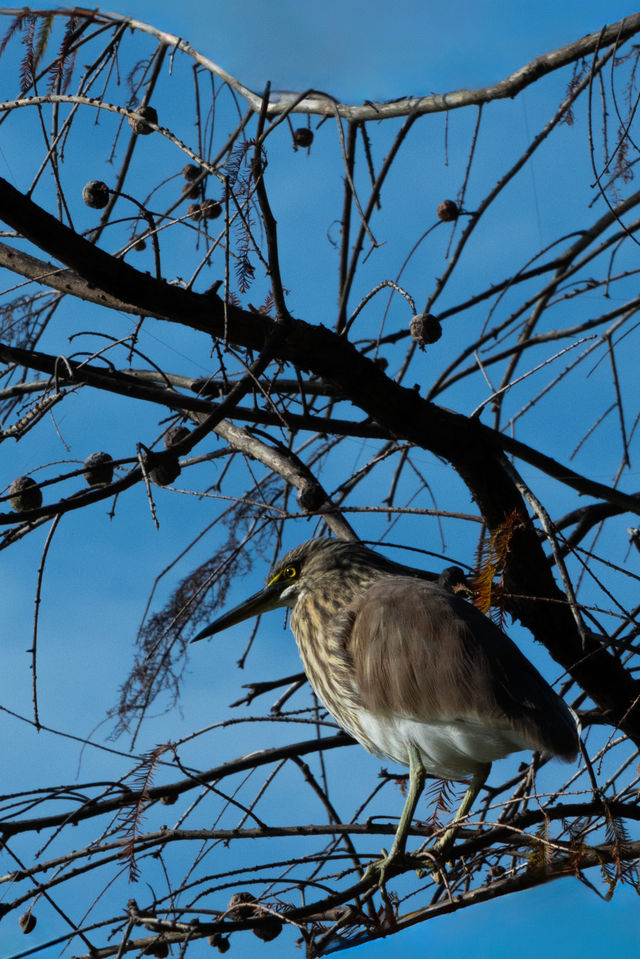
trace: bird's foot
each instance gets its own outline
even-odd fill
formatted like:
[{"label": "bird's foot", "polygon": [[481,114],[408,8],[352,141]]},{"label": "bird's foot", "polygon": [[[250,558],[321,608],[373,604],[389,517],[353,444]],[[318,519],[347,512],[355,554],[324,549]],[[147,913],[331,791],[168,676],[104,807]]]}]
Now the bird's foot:
[{"label": "bird's foot", "polygon": [[434,881],[439,884],[446,883],[445,874],[446,868],[453,865],[453,861],[448,859],[449,854],[453,847],[457,830],[449,829],[437,842],[430,846],[422,846],[415,858],[418,862],[416,872],[419,879],[424,879],[429,873]]},{"label": "bird's foot", "polygon": [[458,826],[454,822],[446,831],[434,844],[432,848],[435,855],[440,859],[444,859],[453,846],[454,842],[459,830]]},{"label": "bird's foot", "polygon": [[386,892],[386,882],[388,875],[389,869],[396,859],[396,855],[387,853],[387,850],[383,848],[381,858],[369,864],[365,872],[364,878],[377,878],[377,883],[381,891]]},{"label": "bird's foot", "polygon": [[416,868],[416,872],[418,879],[425,879],[430,875],[432,882],[439,886],[447,886],[446,870],[446,866],[450,865],[449,863],[441,864],[432,857],[424,857],[422,861],[422,865]]},{"label": "bird's foot", "polygon": [[398,851],[388,853],[383,847],[381,857],[366,868],[365,879],[376,875],[378,887],[385,894],[386,881],[396,874],[411,869],[419,870],[425,859],[421,856],[413,855]]}]

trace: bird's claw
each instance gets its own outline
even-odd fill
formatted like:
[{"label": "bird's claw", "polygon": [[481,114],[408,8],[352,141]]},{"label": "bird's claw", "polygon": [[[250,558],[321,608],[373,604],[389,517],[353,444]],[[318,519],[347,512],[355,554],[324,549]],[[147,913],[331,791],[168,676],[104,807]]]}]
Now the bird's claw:
[{"label": "bird's claw", "polygon": [[397,873],[404,871],[406,869],[415,869],[420,873],[422,864],[424,864],[424,857],[417,856],[403,853],[388,853],[383,848],[381,858],[368,865],[365,874],[365,878],[370,878],[377,873],[377,884],[384,895],[387,880]]}]

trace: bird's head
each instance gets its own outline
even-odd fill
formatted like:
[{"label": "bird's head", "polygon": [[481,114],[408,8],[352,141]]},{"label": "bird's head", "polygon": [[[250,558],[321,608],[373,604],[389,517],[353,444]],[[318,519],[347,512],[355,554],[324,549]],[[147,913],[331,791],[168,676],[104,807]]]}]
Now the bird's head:
[{"label": "bird's head", "polygon": [[337,607],[344,605],[356,594],[381,575],[393,573],[420,575],[433,580],[433,574],[423,573],[396,564],[358,542],[317,537],[293,548],[272,566],[265,585],[261,590],[214,621],[194,637],[192,643],[208,637],[238,623],[279,607],[294,607],[301,597],[317,591],[331,597]]},{"label": "bird's head", "polygon": [[327,590],[336,589],[343,593],[346,600],[351,593],[347,586],[356,588],[361,578],[369,579],[377,572],[394,572],[398,567],[359,543],[325,538],[316,538],[297,546],[288,552],[272,566],[265,585],[262,589],[217,619],[196,635],[192,643],[208,637],[238,623],[279,607],[294,607],[298,599],[308,592],[320,589]]},{"label": "bird's head", "polygon": [[196,642],[248,619],[280,607],[294,607],[304,583],[309,579],[309,562],[315,554],[324,552],[322,544],[329,544],[335,541],[317,539],[306,542],[291,550],[272,566],[265,585],[262,589],[217,619],[202,630],[191,641]]}]

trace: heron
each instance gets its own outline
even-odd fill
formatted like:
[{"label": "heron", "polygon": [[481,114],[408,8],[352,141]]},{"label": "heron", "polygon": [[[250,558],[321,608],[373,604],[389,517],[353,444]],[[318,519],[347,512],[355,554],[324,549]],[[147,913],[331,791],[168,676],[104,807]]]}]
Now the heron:
[{"label": "heron", "polygon": [[271,568],[264,588],[202,629],[192,641],[199,641],[251,617],[279,607],[290,608],[290,625],[311,687],[336,722],[371,753],[409,767],[409,788],[390,852],[378,862],[382,874],[405,853],[406,840],[427,775],[444,780],[472,780],[449,827],[434,849],[441,853],[454,839],[458,822],[467,816],[495,761],[520,750],[540,751],[571,762],[578,752],[579,733],[574,714],[507,635],[457,591],[429,578],[430,574],[391,561],[359,542],[316,537],[290,550]]}]

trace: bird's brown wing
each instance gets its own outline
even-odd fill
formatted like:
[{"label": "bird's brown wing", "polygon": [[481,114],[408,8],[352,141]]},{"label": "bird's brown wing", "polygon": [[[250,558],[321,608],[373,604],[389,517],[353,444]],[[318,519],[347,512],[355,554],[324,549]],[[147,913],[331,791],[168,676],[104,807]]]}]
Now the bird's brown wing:
[{"label": "bird's brown wing", "polygon": [[508,637],[486,617],[468,603],[437,585],[407,577],[391,576],[379,580],[357,599],[349,611],[343,634],[345,653],[351,661],[354,679],[363,708],[377,714],[400,714],[422,722],[461,720],[477,721],[504,728],[511,728],[523,735],[530,748],[538,748],[568,759],[575,757],[578,742],[576,724],[568,708]]}]

